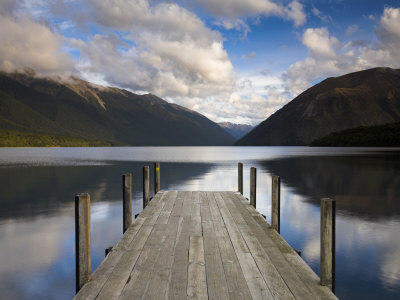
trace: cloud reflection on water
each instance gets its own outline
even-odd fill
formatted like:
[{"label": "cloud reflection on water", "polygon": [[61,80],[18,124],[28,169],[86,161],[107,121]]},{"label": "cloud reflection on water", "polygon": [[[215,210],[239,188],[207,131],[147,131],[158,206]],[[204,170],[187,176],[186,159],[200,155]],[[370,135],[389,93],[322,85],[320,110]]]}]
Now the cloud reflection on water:
[{"label": "cloud reflection on water", "polygon": [[[370,154],[364,157],[352,156],[326,157],[280,155],[278,149],[265,161],[264,147],[258,149],[262,154],[253,153],[254,161],[242,160],[246,154],[242,148],[224,149],[203,149],[202,160],[211,160],[216,155],[215,162],[192,163],[188,162],[161,162],[161,188],[184,190],[237,190],[237,161],[244,161],[244,196],[249,197],[249,166],[257,166],[257,209],[270,220],[271,174],[281,175],[281,234],[293,247],[302,251],[302,257],[319,273],[319,198],[327,196],[338,196],[337,231],[337,257],[338,295],[342,298],[362,297],[366,299],[381,296],[388,299],[400,295],[400,205],[395,200],[400,191],[400,162],[394,156],[378,157]],[[92,267],[96,267],[104,257],[104,249],[114,244],[122,236],[121,175],[127,172],[133,172],[134,199],[133,204],[135,214],[141,210],[142,167],[149,162],[117,161],[96,165],[30,167],[26,166],[0,168],[1,189],[0,200],[4,209],[0,214],[0,288],[8,298],[46,298],[56,294],[62,299],[70,299],[74,292],[74,240],[73,197],[77,192],[90,192],[92,200]],[[121,156],[125,159],[133,152],[128,147]],[[179,151],[187,158],[190,154],[183,146]],[[78,156],[82,152],[78,150],[69,156]],[[110,155],[102,152],[96,159]],[[175,152],[167,155],[180,159]],[[154,152],[145,156],[155,159]],[[12,182],[18,182],[18,189]]]}]

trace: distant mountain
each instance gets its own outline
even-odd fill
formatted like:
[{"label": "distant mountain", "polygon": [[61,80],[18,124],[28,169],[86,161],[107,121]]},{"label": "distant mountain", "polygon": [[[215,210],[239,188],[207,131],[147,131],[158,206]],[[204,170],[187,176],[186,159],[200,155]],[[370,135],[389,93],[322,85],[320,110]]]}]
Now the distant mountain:
[{"label": "distant mountain", "polygon": [[234,137],[237,139],[239,139],[245,135],[253,129],[253,126],[245,124],[239,124],[227,122],[222,122],[217,124],[219,125]]},{"label": "distant mountain", "polygon": [[30,73],[8,73],[0,72],[0,129],[9,132],[27,133],[31,138],[34,134],[45,135],[46,141],[51,136],[58,136],[93,141],[104,141],[108,144],[141,145],[157,146],[162,145],[232,145],[235,139],[219,126],[201,114],[178,105],[169,103],[152,94],[138,95],[122,89],[98,86],[76,78],[60,79],[39,78]]},{"label": "distant mountain", "polygon": [[363,126],[349,129],[342,131],[330,133],[329,135],[313,141],[310,146],[329,147],[400,147],[400,122],[399,122],[375,126]]},{"label": "distant mountain", "polygon": [[334,78],[329,78],[305,91],[264,121],[248,134],[238,141],[235,145],[309,145],[313,140],[327,135],[332,132],[362,126],[371,126],[400,121],[400,69],[376,68],[353,73]]}]

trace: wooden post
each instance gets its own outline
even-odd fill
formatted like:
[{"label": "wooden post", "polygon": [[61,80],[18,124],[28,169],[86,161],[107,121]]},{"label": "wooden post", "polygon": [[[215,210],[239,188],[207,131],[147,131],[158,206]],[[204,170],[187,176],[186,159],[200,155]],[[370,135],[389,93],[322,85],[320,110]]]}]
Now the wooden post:
[{"label": "wooden post", "polygon": [[112,251],[113,247],[111,246],[105,249],[105,256],[106,256]]},{"label": "wooden post", "polygon": [[76,293],[82,288],[84,284],[90,281],[91,275],[90,241],[90,195],[85,193],[84,194],[80,194],[75,197],[75,230],[76,262]]},{"label": "wooden post", "polygon": [[132,174],[128,173],[123,175],[123,233],[131,226],[132,222]]},{"label": "wooden post", "polygon": [[323,198],[321,201],[321,240],[320,269],[320,273],[321,285],[328,286],[334,293],[335,289],[335,200],[327,198]]},{"label": "wooden post", "polygon": [[238,165],[238,192],[242,194],[243,196],[243,164],[239,162]]},{"label": "wooden post", "polygon": [[149,184],[149,166],[144,166],[143,169],[143,210],[148,204],[150,199]]},{"label": "wooden post", "polygon": [[255,167],[251,167],[250,170],[250,205],[254,206],[255,209],[256,207],[256,169]]},{"label": "wooden post", "polygon": [[271,222],[272,228],[276,230],[279,234],[280,232],[280,177],[278,176],[272,176],[272,196],[271,207]]},{"label": "wooden post", "polygon": [[160,164],[161,163],[157,162],[155,164],[155,194],[157,194],[160,190]]}]

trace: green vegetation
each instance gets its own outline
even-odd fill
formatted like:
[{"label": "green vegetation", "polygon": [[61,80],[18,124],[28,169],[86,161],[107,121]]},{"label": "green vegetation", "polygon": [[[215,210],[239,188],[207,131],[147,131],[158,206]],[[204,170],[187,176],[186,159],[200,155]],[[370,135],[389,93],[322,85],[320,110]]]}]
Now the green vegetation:
[{"label": "green vegetation", "polygon": [[[82,80],[71,78],[67,81],[55,81],[50,79],[29,77],[29,74],[9,73],[0,72],[0,129],[22,132],[37,133],[53,136],[71,137],[78,138],[82,141],[109,141],[110,143],[137,146],[211,145],[230,145],[234,142],[234,138],[218,125],[202,115],[175,104],[171,104],[153,95],[137,95],[121,89],[98,87]],[[48,144],[47,138],[44,144]]]},{"label": "green vegetation", "polygon": [[400,121],[395,123],[393,123],[377,126],[371,126],[367,127],[365,126],[344,130],[345,131],[334,132],[322,138],[314,140],[309,146],[334,147],[400,147]]},{"label": "green vegetation", "polygon": [[16,131],[6,130],[0,130],[0,147],[79,147],[102,146],[113,146],[113,144],[108,142],[97,140],[87,140],[80,138],[71,137],[63,136],[49,135],[34,133]]}]

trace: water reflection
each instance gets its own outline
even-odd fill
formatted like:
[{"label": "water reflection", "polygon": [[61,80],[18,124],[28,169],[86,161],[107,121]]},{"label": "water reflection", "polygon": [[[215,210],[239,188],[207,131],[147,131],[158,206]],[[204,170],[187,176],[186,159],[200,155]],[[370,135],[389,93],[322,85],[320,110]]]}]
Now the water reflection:
[{"label": "water reflection", "polygon": [[364,152],[353,149],[340,149],[329,155],[323,150],[305,148],[269,147],[231,148],[227,147],[205,148],[164,148],[121,148],[109,150],[96,150],[92,158],[86,149],[37,150],[28,155],[25,149],[14,156],[12,151],[0,159],[0,265],[0,289],[6,299],[71,299],[74,294],[75,267],[74,262],[74,217],[73,196],[81,191],[91,193],[92,267],[96,268],[104,258],[104,249],[116,243],[122,234],[121,175],[132,171],[134,192],[133,206],[135,213],[141,211],[142,169],[144,165],[151,165],[151,190],[153,194],[153,161],[161,159],[161,188],[184,190],[237,190],[237,161],[244,161],[244,196],[249,196],[249,166],[257,166],[257,209],[270,218],[271,173],[282,177],[281,233],[293,247],[302,251],[302,256],[318,274],[319,270],[319,199],[323,197],[334,197],[338,200],[337,233],[337,294],[342,299],[394,299],[400,297],[400,205],[396,200],[396,195],[400,194],[400,159],[397,152],[377,153],[375,149]]},{"label": "water reflection", "polygon": [[400,203],[398,199],[400,192],[400,157],[396,155],[386,155],[384,156],[367,156],[351,157],[347,156],[331,157],[299,157],[266,161],[262,163],[263,167],[271,173],[282,177],[284,184],[293,188],[295,193],[306,197],[308,201],[317,205],[322,197],[334,197],[337,202],[337,209],[343,213],[374,219],[385,219],[389,217],[396,217],[400,215]]}]

